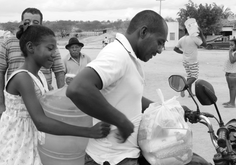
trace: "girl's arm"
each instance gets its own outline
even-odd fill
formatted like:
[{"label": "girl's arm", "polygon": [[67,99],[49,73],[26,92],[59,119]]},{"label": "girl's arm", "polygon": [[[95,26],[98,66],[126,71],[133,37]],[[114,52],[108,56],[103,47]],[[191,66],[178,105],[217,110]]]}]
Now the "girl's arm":
[{"label": "girl's arm", "polygon": [[229,59],[232,64],[236,62],[236,51],[235,51],[232,49],[230,49],[229,52]]},{"label": "girl's arm", "polygon": [[38,99],[35,92],[34,85],[32,78],[26,73],[18,73],[11,81],[9,85],[9,87],[14,87],[17,92],[21,95],[28,111],[34,123],[38,130],[44,132],[56,135],[66,135],[77,136],[93,138],[101,138],[107,136],[110,130],[110,125],[106,123],[103,122],[99,123],[93,127],[90,128],[86,127],[82,127],[70,125],[53,119],[46,116]]}]

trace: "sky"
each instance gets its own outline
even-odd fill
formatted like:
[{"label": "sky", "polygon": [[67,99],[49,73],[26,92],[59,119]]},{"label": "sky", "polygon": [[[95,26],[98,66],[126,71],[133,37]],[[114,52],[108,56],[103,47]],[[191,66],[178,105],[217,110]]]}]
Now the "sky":
[{"label": "sky", "polygon": [[[33,7],[37,8],[42,12],[44,17],[44,21],[56,21],[60,20],[83,21],[92,21],[96,20],[101,21],[113,21],[130,19],[136,14],[140,11],[148,9],[153,10],[160,14],[160,10],[163,18],[170,17],[174,19],[178,17],[177,13],[179,12],[181,8],[185,8],[185,5],[190,1],[186,0],[162,0],[160,4],[160,0],[0,0],[0,23],[19,21],[21,20],[21,14],[23,10],[29,7]],[[232,12],[236,14],[236,0],[192,0],[196,5],[203,4],[203,5],[216,3],[219,6],[223,5],[225,9],[226,8],[230,8]]]}]

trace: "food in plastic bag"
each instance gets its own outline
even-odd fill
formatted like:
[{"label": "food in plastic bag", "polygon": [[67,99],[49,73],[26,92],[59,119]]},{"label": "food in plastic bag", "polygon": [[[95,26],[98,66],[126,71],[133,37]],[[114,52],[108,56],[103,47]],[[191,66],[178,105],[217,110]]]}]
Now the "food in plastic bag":
[{"label": "food in plastic bag", "polygon": [[191,161],[192,157],[192,132],[190,128],[184,119],[184,111],[179,103],[175,97],[165,102],[162,94],[159,89],[158,93],[162,101],[161,105],[157,103],[150,104],[150,105],[143,114],[139,129],[138,136],[138,143],[142,151],[143,155],[151,165],[168,165],[172,164],[179,165],[185,164]]}]

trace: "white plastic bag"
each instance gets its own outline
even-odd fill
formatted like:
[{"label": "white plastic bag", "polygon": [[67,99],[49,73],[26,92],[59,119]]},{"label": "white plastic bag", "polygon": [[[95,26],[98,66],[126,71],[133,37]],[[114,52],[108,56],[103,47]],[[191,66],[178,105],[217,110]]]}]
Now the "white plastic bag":
[{"label": "white plastic bag", "polygon": [[66,95],[66,91],[68,86],[66,84],[64,87],[57,89],[52,90],[46,93],[40,98],[41,104],[44,109],[44,110],[49,111],[53,111],[55,113],[63,111],[66,111],[67,113],[77,111],[81,111],[76,106]]},{"label": "white plastic bag", "polygon": [[167,101],[164,101],[164,98],[160,89],[159,88],[158,93],[159,97],[160,96],[162,103],[161,105],[157,103],[153,103],[147,108],[142,117],[142,120],[140,124],[138,135],[138,143],[142,151],[143,155],[151,165],[171,165],[169,164],[181,165],[185,164],[191,161],[192,157],[192,132],[190,128],[184,119],[184,111],[182,107],[175,97]]}]

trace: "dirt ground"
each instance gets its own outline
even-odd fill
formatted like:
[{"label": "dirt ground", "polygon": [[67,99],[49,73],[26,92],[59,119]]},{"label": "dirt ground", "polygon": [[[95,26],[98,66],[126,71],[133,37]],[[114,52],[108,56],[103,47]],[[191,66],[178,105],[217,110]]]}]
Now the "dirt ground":
[{"label": "dirt ground", "polygon": [[[167,100],[179,94],[170,88],[168,82],[168,78],[170,75],[177,74],[185,76],[185,72],[182,63],[182,55],[175,53],[172,48],[166,48],[162,53],[157,55],[152,59],[146,63],[142,63],[146,77],[146,84],[144,92],[144,96],[156,102],[160,102],[156,89],[160,88],[162,90],[165,100]],[[199,62],[200,68],[199,79],[203,79],[211,83],[215,90],[216,95],[218,99],[217,104],[219,110],[222,116],[224,123],[228,122],[231,118],[235,116],[236,108],[226,109],[222,106],[222,103],[228,101],[229,99],[227,86],[223,70],[223,65],[226,58],[227,58],[228,52],[227,50],[211,50],[199,49]],[[207,161],[212,162],[213,155],[215,154],[215,150],[210,140],[210,137],[207,131],[207,127],[201,124],[190,124],[193,131],[193,151],[204,157]],[[93,59],[97,56],[103,45],[98,45],[94,48],[86,46],[81,50]],[[186,97],[183,98],[179,97],[178,100],[182,105],[186,105],[193,110],[196,110],[196,106],[191,98]],[[202,106],[199,102],[199,107],[202,112],[209,112],[218,117],[214,106]],[[59,46],[62,57],[68,53],[62,44]],[[214,119],[211,120],[216,133],[218,126]]]}]

